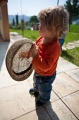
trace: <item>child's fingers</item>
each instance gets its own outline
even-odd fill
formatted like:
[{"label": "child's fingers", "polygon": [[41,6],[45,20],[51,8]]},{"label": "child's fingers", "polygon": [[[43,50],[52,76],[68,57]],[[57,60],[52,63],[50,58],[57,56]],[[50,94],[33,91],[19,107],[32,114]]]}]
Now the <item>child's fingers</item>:
[{"label": "child's fingers", "polygon": [[25,54],[24,56],[24,52],[22,52],[19,54],[19,58],[24,58]]},{"label": "child's fingers", "polygon": [[28,52],[22,52],[19,54],[19,58],[23,58],[21,59],[25,58],[29,58],[30,56],[30,51],[26,51]]}]

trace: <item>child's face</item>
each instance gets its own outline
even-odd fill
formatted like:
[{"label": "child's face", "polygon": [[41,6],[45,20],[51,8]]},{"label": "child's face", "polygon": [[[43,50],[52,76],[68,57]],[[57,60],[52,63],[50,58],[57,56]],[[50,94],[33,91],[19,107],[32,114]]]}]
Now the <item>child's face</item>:
[{"label": "child's face", "polygon": [[38,25],[40,36],[47,38],[45,37],[50,37],[50,32],[44,24],[40,23],[39,27]]}]

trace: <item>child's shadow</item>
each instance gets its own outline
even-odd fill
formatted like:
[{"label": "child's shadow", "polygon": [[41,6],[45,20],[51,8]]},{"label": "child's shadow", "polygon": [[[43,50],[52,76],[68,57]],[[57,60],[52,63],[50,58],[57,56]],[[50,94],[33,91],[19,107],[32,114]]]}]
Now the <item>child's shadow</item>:
[{"label": "child's shadow", "polygon": [[36,108],[36,113],[38,117],[38,120],[59,120],[59,119],[55,112],[53,111],[51,103],[49,102],[50,103],[43,107],[38,108],[40,109]]}]

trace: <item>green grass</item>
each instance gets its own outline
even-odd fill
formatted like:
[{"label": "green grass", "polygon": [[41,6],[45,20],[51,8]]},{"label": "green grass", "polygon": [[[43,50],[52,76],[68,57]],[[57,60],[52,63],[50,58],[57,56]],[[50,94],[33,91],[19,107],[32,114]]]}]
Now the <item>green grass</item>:
[{"label": "green grass", "polygon": [[[30,39],[34,41],[39,37],[39,32],[36,30],[33,31],[29,30],[24,30],[24,32],[23,36]],[[10,29],[10,32],[16,32],[20,34],[21,35],[22,35],[22,31],[17,29]]]},{"label": "green grass", "polygon": [[76,48],[64,51],[62,51],[62,53],[61,57],[62,57],[72,63],[78,66],[79,66],[79,47],[76,47]]},{"label": "green grass", "polygon": [[65,44],[67,44],[69,42],[73,42],[79,40],[79,33],[69,32],[68,32],[65,39]]},{"label": "green grass", "polygon": [[79,33],[79,24],[75,25],[70,25],[70,32],[74,32]]},{"label": "green grass", "polygon": [[[79,66],[79,47],[76,48],[64,51],[62,51],[62,53],[61,57],[65,58],[65,59],[74,64],[78,66]],[[70,43],[68,42],[73,42],[79,40],[79,25],[78,24],[76,25],[70,25],[70,30],[66,36],[65,40],[65,44]]]},{"label": "green grass", "polygon": [[70,25],[70,30],[67,34],[65,38],[65,44],[68,44],[66,43],[71,42],[79,40],[79,24],[75,25]]},{"label": "green grass", "polygon": [[75,25],[70,25],[70,30],[67,34],[65,38],[65,44],[68,44],[66,43],[71,42],[79,40],[79,24]]}]

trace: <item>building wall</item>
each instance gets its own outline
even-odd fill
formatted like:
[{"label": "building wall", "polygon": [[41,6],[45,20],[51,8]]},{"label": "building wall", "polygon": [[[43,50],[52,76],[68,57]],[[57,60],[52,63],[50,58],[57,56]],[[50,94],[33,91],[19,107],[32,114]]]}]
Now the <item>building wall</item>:
[{"label": "building wall", "polygon": [[9,27],[8,16],[7,4],[3,5],[5,6],[0,7],[0,33],[4,41],[10,41],[9,31]]},{"label": "building wall", "polygon": [[2,34],[1,36],[2,32],[2,24],[1,17],[2,19],[1,10],[1,6],[0,9],[0,41],[4,40],[2,38]]},{"label": "building wall", "polygon": [[1,7],[0,8],[0,36],[2,33],[2,18]]}]

